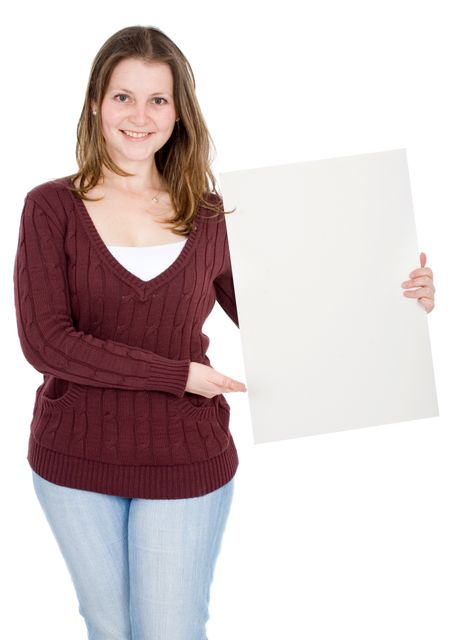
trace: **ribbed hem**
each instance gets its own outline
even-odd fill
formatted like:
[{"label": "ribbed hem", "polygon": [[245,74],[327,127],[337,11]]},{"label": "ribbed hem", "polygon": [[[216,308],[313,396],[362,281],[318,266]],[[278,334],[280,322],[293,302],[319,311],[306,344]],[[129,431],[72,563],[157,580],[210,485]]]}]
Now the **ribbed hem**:
[{"label": "ribbed hem", "polygon": [[32,469],[39,475],[53,483],[69,487],[130,498],[173,499],[197,497],[218,489],[229,481],[235,475],[239,462],[237,451],[231,434],[228,448],[220,455],[205,461],[182,465],[146,466],[116,465],[69,456],[43,447],[30,435],[27,459]]}]

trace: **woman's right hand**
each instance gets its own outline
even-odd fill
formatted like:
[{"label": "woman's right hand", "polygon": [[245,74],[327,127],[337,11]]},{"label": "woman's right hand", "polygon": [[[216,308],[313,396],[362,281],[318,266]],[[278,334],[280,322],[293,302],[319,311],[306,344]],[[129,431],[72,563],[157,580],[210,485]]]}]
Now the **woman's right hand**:
[{"label": "woman's right hand", "polygon": [[243,391],[247,391],[245,384],[228,377],[218,372],[210,366],[195,362],[191,362],[185,391],[211,398],[219,394],[227,392]]}]

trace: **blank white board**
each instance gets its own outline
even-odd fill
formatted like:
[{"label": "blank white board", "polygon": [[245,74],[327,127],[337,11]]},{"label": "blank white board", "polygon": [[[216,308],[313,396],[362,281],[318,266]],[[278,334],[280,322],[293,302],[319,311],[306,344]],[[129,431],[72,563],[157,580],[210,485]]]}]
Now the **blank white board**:
[{"label": "blank white board", "polygon": [[219,173],[225,210],[237,209],[225,215],[236,296],[254,442],[258,443],[430,417],[439,416],[426,312],[416,299],[404,297],[401,284],[420,263],[405,148],[380,152]]}]

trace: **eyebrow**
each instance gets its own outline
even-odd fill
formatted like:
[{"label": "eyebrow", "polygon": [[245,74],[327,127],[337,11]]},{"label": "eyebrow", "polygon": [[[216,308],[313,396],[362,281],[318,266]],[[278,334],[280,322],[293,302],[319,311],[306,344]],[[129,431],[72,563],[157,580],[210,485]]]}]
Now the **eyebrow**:
[{"label": "eyebrow", "polygon": [[[130,90],[122,88],[123,89],[115,89],[112,91],[118,91],[128,93],[133,95],[133,92]],[[160,91],[158,92],[152,93],[151,96],[165,94],[170,96],[171,94],[168,92]]]}]

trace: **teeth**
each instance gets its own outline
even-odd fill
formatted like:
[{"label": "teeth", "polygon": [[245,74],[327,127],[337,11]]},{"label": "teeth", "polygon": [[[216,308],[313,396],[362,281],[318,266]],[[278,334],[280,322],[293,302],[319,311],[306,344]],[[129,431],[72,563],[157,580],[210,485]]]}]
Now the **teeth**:
[{"label": "teeth", "polygon": [[145,137],[150,134],[148,133],[138,133],[127,131],[123,131],[125,134],[131,137],[137,137],[135,138],[141,137]]}]

